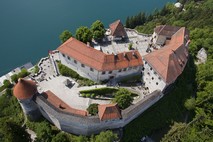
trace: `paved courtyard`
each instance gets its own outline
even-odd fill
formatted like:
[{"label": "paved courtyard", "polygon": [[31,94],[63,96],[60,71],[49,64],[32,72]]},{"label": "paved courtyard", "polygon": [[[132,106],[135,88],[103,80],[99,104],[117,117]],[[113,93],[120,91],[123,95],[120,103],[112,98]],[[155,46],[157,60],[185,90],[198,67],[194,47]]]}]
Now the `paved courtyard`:
[{"label": "paved courtyard", "polygon": [[133,30],[128,30],[126,31],[129,39],[125,41],[111,41],[109,36],[108,39],[109,40],[108,42],[104,42],[100,44],[97,44],[96,47],[99,47],[102,51],[103,52],[107,54],[116,54],[124,52],[126,52],[131,51],[128,49],[130,42],[132,45],[132,49],[134,50],[138,50],[141,56],[148,54],[146,51],[151,37],[146,35],[142,35],[137,33]]}]

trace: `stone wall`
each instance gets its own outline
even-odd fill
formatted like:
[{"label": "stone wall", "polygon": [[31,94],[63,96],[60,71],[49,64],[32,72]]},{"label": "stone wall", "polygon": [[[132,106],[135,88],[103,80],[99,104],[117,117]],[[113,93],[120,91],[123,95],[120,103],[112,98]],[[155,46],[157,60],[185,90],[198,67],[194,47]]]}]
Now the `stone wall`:
[{"label": "stone wall", "polygon": [[137,104],[133,105],[126,109],[122,111],[122,119],[109,121],[100,121],[99,117],[97,116],[80,116],[66,112],[63,111],[58,108],[55,107],[46,100],[43,96],[39,95],[37,97],[35,101],[38,105],[41,112],[43,116],[60,129],[64,131],[79,135],[89,135],[98,133],[104,130],[111,129],[113,129],[123,127],[137,117],[156,102],[164,95],[158,90],[159,91],[155,91],[147,96],[147,97],[137,103]]}]

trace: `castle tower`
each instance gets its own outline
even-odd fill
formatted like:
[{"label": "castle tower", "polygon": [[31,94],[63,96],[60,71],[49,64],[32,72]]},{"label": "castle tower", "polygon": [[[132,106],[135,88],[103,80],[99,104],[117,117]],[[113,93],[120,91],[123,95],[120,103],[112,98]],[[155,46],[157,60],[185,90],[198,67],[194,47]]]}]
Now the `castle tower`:
[{"label": "castle tower", "polygon": [[13,93],[14,95],[18,100],[21,106],[24,113],[28,118],[28,119],[33,120],[37,120],[41,115],[41,114],[38,108],[36,103],[33,100],[34,94],[35,96],[37,92],[37,88],[36,83],[30,80],[23,79],[19,79],[18,83],[15,86],[13,90]]}]

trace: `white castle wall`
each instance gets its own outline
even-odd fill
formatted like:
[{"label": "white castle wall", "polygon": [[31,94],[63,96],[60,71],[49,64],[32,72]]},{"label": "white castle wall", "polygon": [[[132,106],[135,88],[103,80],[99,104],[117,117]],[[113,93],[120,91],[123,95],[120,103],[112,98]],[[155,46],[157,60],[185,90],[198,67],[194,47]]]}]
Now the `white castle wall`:
[{"label": "white castle wall", "polygon": [[124,69],[120,70],[106,71],[104,72],[96,70],[95,69],[88,66],[84,64],[83,64],[76,60],[64,54],[59,53],[59,57],[61,61],[61,63],[67,66],[75,71],[82,76],[86,78],[88,78],[94,81],[98,81],[97,82],[110,79],[110,77],[115,78],[120,78],[134,74],[136,74],[140,73],[142,67],[141,66],[135,67],[131,67]]},{"label": "white castle wall", "polygon": [[143,78],[144,84],[145,82],[145,87],[148,87],[150,92],[152,92],[156,90],[160,90],[163,91],[166,86],[166,83],[164,81],[151,66],[143,59],[144,65]]}]

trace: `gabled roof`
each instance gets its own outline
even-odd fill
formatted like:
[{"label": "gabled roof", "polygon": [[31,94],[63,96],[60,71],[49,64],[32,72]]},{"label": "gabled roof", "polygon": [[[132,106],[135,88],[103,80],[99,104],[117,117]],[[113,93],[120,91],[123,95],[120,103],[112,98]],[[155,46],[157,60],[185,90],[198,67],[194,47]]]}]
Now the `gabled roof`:
[{"label": "gabled roof", "polygon": [[171,36],[175,34],[180,28],[180,27],[173,26],[167,25],[159,25],[161,26],[157,26],[154,30],[154,32],[158,34],[158,35],[162,35],[167,37],[170,38],[171,38]]},{"label": "gabled roof", "polygon": [[172,37],[168,44],[163,47],[162,48],[144,56],[144,60],[148,62],[151,67],[158,73],[167,84],[169,84],[176,80],[176,79],[182,72],[183,71],[188,59],[188,51],[186,46],[185,45],[185,41],[189,40],[188,39],[188,31],[184,28],[182,28],[176,32]]},{"label": "gabled roof", "polygon": [[133,51],[117,54],[119,55],[107,54],[106,54],[93,48],[89,46],[88,46],[82,42],[81,42],[74,38],[70,38],[57,49],[58,50],[62,53],[69,56],[82,63],[99,71],[103,71],[118,70],[124,68],[138,66],[143,65],[142,58],[138,51]]},{"label": "gabled roof", "polygon": [[15,86],[13,90],[13,94],[17,99],[22,100],[31,98],[31,97],[37,93],[37,87],[35,82],[31,80],[21,79],[20,78],[18,82]]},{"label": "gabled roof", "polygon": [[123,25],[120,20],[118,20],[109,25],[111,31],[111,35],[113,36],[122,37],[126,37],[127,35]]},{"label": "gabled roof", "polygon": [[98,112],[99,110],[98,114],[101,121],[107,120],[120,119],[122,117],[120,111],[120,110],[117,105],[118,104],[107,104],[103,105],[99,105],[98,108]]}]

